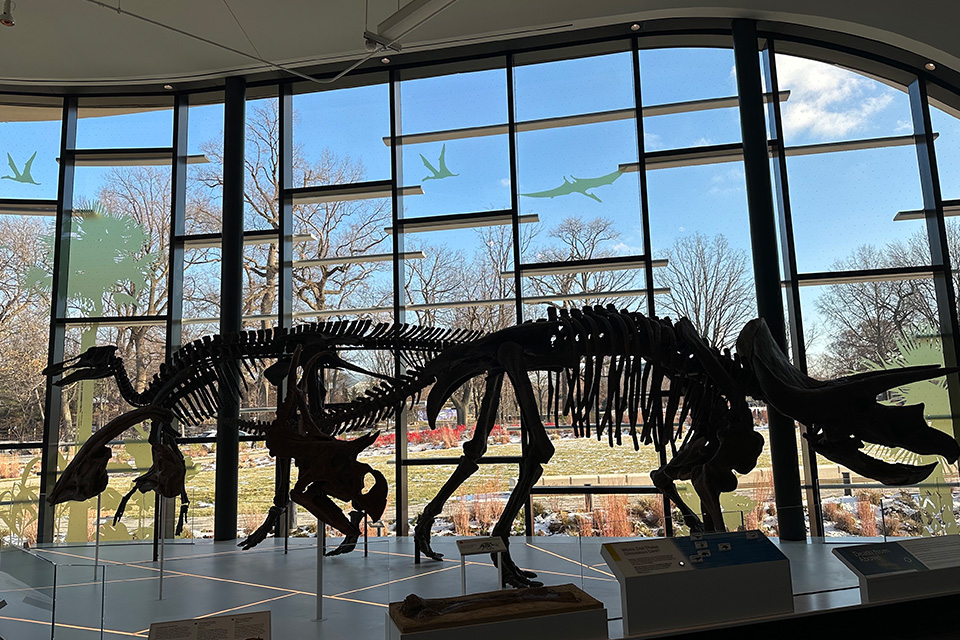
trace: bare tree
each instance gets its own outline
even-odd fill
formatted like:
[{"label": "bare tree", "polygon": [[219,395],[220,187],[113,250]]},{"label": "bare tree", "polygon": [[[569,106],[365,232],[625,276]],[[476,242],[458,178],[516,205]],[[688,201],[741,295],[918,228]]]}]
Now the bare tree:
[{"label": "bare tree", "polygon": [[748,275],[748,260],[745,251],[732,249],[723,234],[719,234],[711,239],[698,232],[691,235],[679,237],[665,253],[669,263],[657,273],[658,284],[670,288],[659,308],[659,314],[689,318],[701,335],[717,348],[730,347],[744,324],[756,314],[756,308],[752,280]]},{"label": "bare tree", "polygon": [[[295,244],[295,259],[306,260],[353,257],[388,248],[385,227],[389,222],[388,200],[343,201],[295,205],[294,210],[295,233],[312,235],[313,240]],[[245,159],[245,228],[277,229],[279,224],[279,117],[277,100],[269,100],[252,108],[247,127]],[[322,310],[349,305],[370,306],[382,303],[385,294],[371,286],[371,275],[384,268],[383,263],[325,262],[320,265],[296,268],[294,296],[308,309]],[[244,266],[247,285],[243,303],[243,314],[269,314],[275,312],[279,268],[279,246],[275,243],[266,243],[244,253]],[[356,182],[363,180],[364,169],[361,163],[334,156],[325,150],[317,163],[308,160],[298,144],[293,151],[293,185],[299,187]],[[213,162],[198,173],[199,181],[214,191],[222,190],[222,145],[213,140],[202,147]]]},{"label": "bare tree", "polygon": [[[903,336],[914,336],[918,333],[936,333],[939,329],[939,317],[933,279],[914,278],[903,280],[868,281],[829,285],[816,301],[816,307],[829,330],[829,344],[826,352],[820,356],[821,369],[833,376],[863,370],[867,361],[877,363],[888,361],[897,349],[897,341]],[[928,240],[924,231],[919,231],[907,238],[894,241],[881,248],[870,245],[859,246],[847,257],[832,264],[831,269],[836,271],[908,267],[929,264],[930,258]],[[960,224],[950,219],[947,225],[947,239],[952,259],[960,258]],[[960,277],[954,272],[953,283],[955,292],[960,284]]]},{"label": "bare tree", "polygon": [[[611,245],[621,236],[613,221],[600,217],[588,219],[578,216],[565,219],[546,233],[554,242],[540,248],[536,255],[537,262],[566,262],[611,257],[618,255]],[[578,299],[551,303],[558,306],[622,304],[628,300],[614,292],[634,288],[639,274],[632,270],[569,272],[530,278],[533,290],[542,296],[564,296],[580,294],[591,294]]]}]

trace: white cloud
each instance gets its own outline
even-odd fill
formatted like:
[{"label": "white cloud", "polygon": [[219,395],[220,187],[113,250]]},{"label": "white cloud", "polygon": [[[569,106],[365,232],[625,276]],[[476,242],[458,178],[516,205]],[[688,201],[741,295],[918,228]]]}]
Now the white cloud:
[{"label": "white cloud", "polygon": [[724,196],[744,192],[745,188],[744,179],[744,173],[742,167],[736,167],[715,173],[711,178],[712,185],[708,192],[711,196]]},{"label": "white cloud", "polygon": [[898,120],[896,126],[896,132],[901,133],[913,133],[913,126],[912,122],[905,120]]},{"label": "white cloud", "polygon": [[662,149],[664,147],[661,136],[658,134],[645,132],[643,133],[645,149],[650,150]]},{"label": "white cloud", "polygon": [[777,68],[781,90],[790,90],[790,97],[782,106],[784,132],[788,140],[805,133],[833,138],[864,129],[874,115],[888,107],[893,102],[893,90],[882,86],[871,80],[835,66],[805,59],[782,55],[777,57]]},{"label": "white cloud", "polygon": [[510,178],[503,178],[499,180],[499,182],[500,186],[505,187],[510,187],[511,181],[510,183]]}]

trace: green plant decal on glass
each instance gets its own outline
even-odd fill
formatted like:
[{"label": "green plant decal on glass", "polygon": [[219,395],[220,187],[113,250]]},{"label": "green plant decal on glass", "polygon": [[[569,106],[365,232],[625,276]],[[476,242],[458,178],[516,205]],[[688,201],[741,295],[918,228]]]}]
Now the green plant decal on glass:
[{"label": "green plant decal on glass", "polygon": [[422,178],[423,181],[435,179],[441,179],[459,176],[459,174],[454,174],[447,168],[445,160],[445,143],[442,147],[438,162],[439,166],[439,170],[436,168],[420,153],[420,157],[424,165],[433,174]]},{"label": "green plant decal on glass", "polygon": [[0,179],[9,179],[18,182],[28,184],[41,185],[34,180],[31,174],[31,167],[37,153],[36,150],[31,157],[26,161],[22,172],[19,171],[13,158],[9,153],[7,155],[8,159],[8,163],[14,175],[13,176],[5,175],[0,177]]},{"label": "green plant decal on glass", "polygon": [[0,521],[4,527],[0,533],[5,537],[10,536],[12,544],[21,544],[28,543],[32,545],[36,542],[36,528],[38,516],[38,481],[31,482],[31,475],[35,466],[40,464],[40,457],[35,457],[28,462],[15,482],[7,489],[0,492],[0,502],[4,503],[4,507],[0,512]]},{"label": "green plant decal on glass", "polygon": [[[119,312],[124,305],[136,310],[136,293],[147,287],[147,276],[160,256],[142,251],[150,239],[140,224],[132,218],[111,213],[99,201],[75,207],[69,243],[69,273],[67,287],[68,305],[91,317],[103,316],[108,304]],[[93,415],[96,381],[88,380],[79,383],[75,427],[75,446],[79,447],[92,435]],[[96,500],[92,499],[82,503],[70,503],[66,537],[67,542],[88,541],[90,508],[95,508]],[[49,269],[35,268],[27,275],[28,285],[51,288],[52,274]],[[79,352],[83,352],[96,344],[98,324],[91,323],[84,326],[80,339]],[[102,510],[115,509],[120,497],[107,489],[101,497]],[[142,493],[139,499],[141,530],[144,526],[143,514],[149,503],[143,501]],[[124,446],[128,452],[139,443],[127,442]],[[132,537],[145,537],[145,532],[138,530]],[[51,256],[53,248],[51,237],[48,243]]]},{"label": "green plant decal on glass", "polygon": [[[939,461],[933,473],[919,488],[919,500],[922,536],[948,535],[960,533],[960,527],[954,514],[952,490],[946,483],[944,472],[945,461],[932,455],[920,455],[901,449],[885,449],[885,458],[914,465],[921,465]],[[935,428],[949,434],[953,433],[950,415],[949,401],[945,378],[939,378],[895,388],[891,392],[891,399],[885,404],[902,405],[923,403],[925,415],[929,424]],[[901,336],[896,342],[897,352],[883,363],[866,362],[867,368],[874,370],[942,363],[942,346],[933,329],[919,331],[916,337]]]},{"label": "green plant decal on glass", "polygon": [[598,202],[603,202],[595,194],[587,192],[588,190],[612,184],[622,175],[622,171],[618,170],[611,173],[595,178],[578,178],[571,175],[569,180],[565,176],[563,184],[551,190],[529,193],[519,194],[526,197],[551,198],[567,195],[574,193],[579,193]]}]

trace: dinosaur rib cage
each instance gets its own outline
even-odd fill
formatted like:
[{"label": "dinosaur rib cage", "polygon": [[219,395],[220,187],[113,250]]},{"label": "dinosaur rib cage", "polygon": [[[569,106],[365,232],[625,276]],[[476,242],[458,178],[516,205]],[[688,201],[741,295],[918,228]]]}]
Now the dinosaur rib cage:
[{"label": "dinosaur rib cage", "polygon": [[[560,354],[562,366],[548,372],[547,415],[553,415],[557,425],[561,415],[570,415],[575,437],[591,437],[591,412],[598,441],[606,429],[610,445],[621,444],[621,427],[626,416],[635,449],[652,442],[659,449],[669,441],[675,455],[688,415],[692,423],[687,438],[700,427],[713,424],[727,408],[727,402],[696,356],[708,351],[732,379],[739,379],[742,369],[727,349],[723,354],[707,345],[693,329],[683,331],[668,318],[647,317],[640,313],[609,307],[550,310],[550,322],[544,324],[557,332],[551,346]],[[690,340],[700,341],[695,350]],[[638,438],[637,425],[643,424]]]},{"label": "dinosaur rib cage", "polygon": [[[160,405],[170,409],[179,420],[189,423],[197,423],[216,416],[220,406],[220,387],[238,394],[248,386],[247,378],[256,379],[269,364],[292,356],[298,345],[306,351],[325,352],[388,350],[397,354],[402,365],[417,371],[429,359],[450,346],[474,340],[481,335],[480,331],[442,328],[406,324],[376,323],[368,320],[336,321],[301,324],[290,329],[276,328],[243,331],[224,335],[205,336],[181,347],[165,361],[144,390],[138,393],[130,383],[121,359],[115,358],[113,369],[125,399],[134,406]],[[383,419],[393,415],[389,406],[378,410],[371,408],[398,402],[416,391],[411,384],[413,377],[405,374],[370,391],[360,406]],[[345,410],[331,404],[331,411],[344,417],[337,422],[339,432],[361,428],[377,421],[353,419],[346,414],[357,410]],[[244,422],[256,430],[256,422]]]}]

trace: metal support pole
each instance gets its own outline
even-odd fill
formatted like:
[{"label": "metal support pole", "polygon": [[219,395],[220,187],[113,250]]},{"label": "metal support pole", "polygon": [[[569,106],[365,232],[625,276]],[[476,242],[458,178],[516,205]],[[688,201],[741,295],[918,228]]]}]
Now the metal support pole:
[{"label": "metal support pole", "polygon": [[[54,265],[52,279],[51,304],[47,364],[52,365],[64,360],[65,325],[58,320],[66,316],[67,298],[67,275],[69,267],[69,251],[74,188],[75,149],[77,122],[77,97],[66,97],[63,104],[59,170],[59,181],[54,236]],[[62,396],[60,387],[54,385],[52,379],[47,378],[44,403],[43,442],[39,497],[37,542],[53,542],[55,526],[55,510],[46,500],[57,478],[58,444],[60,440],[60,424],[62,408]]]},{"label": "metal support pole", "polygon": [[[399,255],[404,252],[404,236],[400,222],[402,215],[402,195],[400,189],[402,179],[402,145],[397,143],[401,132],[400,91],[400,80],[396,69],[390,69],[390,134],[393,142],[391,147],[392,202],[391,217],[393,244],[393,289],[394,297],[393,322],[398,326],[405,321],[405,276],[404,265]],[[394,421],[395,433],[395,531],[397,537],[407,536],[409,532],[408,515],[409,511],[408,472],[404,462],[407,458],[407,411],[403,407],[397,414]],[[394,375],[399,378],[403,372],[398,345],[394,352]]]},{"label": "metal support pole", "polygon": [[[164,568],[165,554],[164,556],[165,546],[165,536],[161,534],[159,541],[159,576],[158,599],[163,600],[163,588]],[[160,519],[159,517],[160,522],[163,522],[163,516],[165,512],[167,500],[166,500],[161,496],[159,501]]]},{"label": "metal support pole", "polygon": [[317,522],[317,557],[316,580],[316,620],[323,620],[323,596],[322,592],[323,586],[323,566],[326,542],[326,526],[324,522],[318,519]]},{"label": "metal support pole", "polygon": [[[221,302],[220,333],[225,334],[240,331],[243,276],[245,96],[247,87],[242,77],[228,77],[225,88],[224,122],[221,272]],[[217,419],[214,540],[235,540],[237,535],[239,440],[237,422],[239,415],[239,379],[235,383],[232,390],[228,384],[219,385],[220,407]],[[235,375],[231,370],[224,369],[219,373],[226,378]]]},{"label": "metal support pole", "polygon": [[[755,20],[737,19],[732,22],[735,63],[739,100],[745,176],[758,313],[766,322],[780,349],[786,352],[785,329],[780,284],[780,275],[775,216],[770,172],[757,30]],[[768,407],[770,448],[780,535],[782,540],[806,540],[794,421]]]},{"label": "metal support pole", "polygon": [[95,528],[95,551],[94,578],[96,581],[97,569],[99,565],[100,539],[100,524],[101,514],[102,492],[97,495],[97,512]]}]

